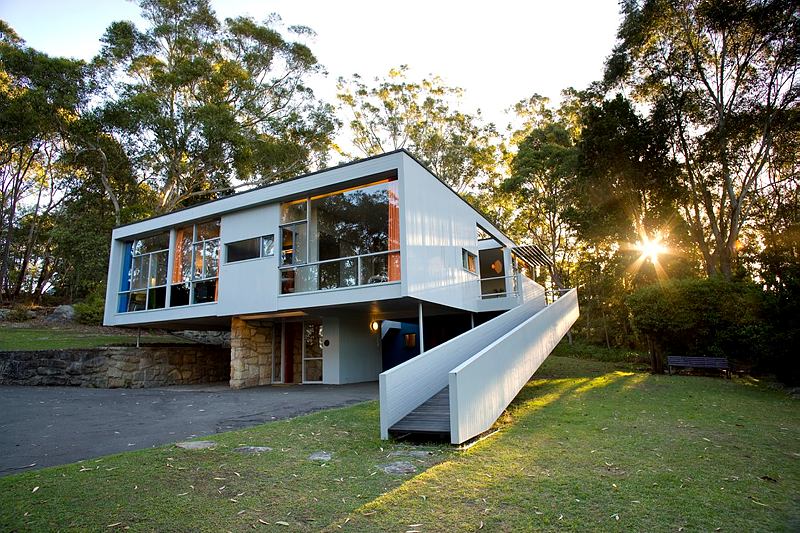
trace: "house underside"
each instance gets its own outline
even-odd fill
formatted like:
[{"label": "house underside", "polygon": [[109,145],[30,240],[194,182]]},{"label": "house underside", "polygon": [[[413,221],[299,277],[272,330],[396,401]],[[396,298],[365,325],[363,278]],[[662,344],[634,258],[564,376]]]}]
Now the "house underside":
[{"label": "house underside", "polygon": [[409,298],[394,299],[269,313],[259,313],[228,317],[208,317],[171,323],[167,322],[139,325],[146,327],[231,331],[230,387],[239,388],[277,384],[343,384],[378,380],[379,374],[420,354],[423,348],[429,350],[496,316],[499,312],[466,313],[462,310]]}]

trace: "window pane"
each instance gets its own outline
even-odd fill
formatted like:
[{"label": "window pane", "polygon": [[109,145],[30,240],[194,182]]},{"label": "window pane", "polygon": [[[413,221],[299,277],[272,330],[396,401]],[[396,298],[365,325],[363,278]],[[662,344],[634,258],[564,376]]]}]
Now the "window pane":
[{"label": "window pane", "polygon": [[265,257],[274,255],[274,235],[270,234],[262,237],[262,257]]},{"label": "window pane", "polygon": [[170,302],[170,306],[173,307],[188,305],[190,300],[190,289],[188,284],[182,284],[178,285],[172,285],[171,289]]},{"label": "window pane", "polygon": [[133,248],[133,255],[139,255],[155,251],[165,250],[169,248],[169,233],[165,232],[146,238],[134,241]]},{"label": "window pane", "polygon": [[354,286],[358,284],[358,274],[357,270],[358,262],[357,258],[324,263],[319,264],[319,283],[318,287],[320,290],[325,289]]},{"label": "window pane", "polygon": [[194,261],[193,259],[192,279],[201,279],[203,272],[203,243],[199,243],[192,246]]},{"label": "window pane", "polygon": [[400,252],[389,253],[387,258],[388,262],[389,276],[389,281],[400,281],[401,277],[400,256]]},{"label": "window pane", "polygon": [[283,203],[281,206],[281,224],[293,222],[304,221],[307,219],[307,201],[303,199],[292,202]]},{"label": "window pane", "polygon": [[281,265],[289,265],[293,263],[294,237],[294,233],[291,227],[281,228]]},{"label": "window pane", "polygon": [[197,234],[195,241],[207,240],[217,238],[220,236],[220,221],[219,219],[207,222],[201,224],[197,224]]},{"label": "window pane", "polygon": [[306,322],[304,339],[305,345],[305,358],[320,358],[323,356],[322,331],[322,325],[315,322]]},{"label": "window pane", "polygon": [[303,379],[307,382],[311,382],[322,381],[322,369],[323,363],[322,359],[314,359],[310,360],[304,360],[304,370],[305,374]]},{"label": "window pane", "polygon": [[148,264],[149,256],[141,256],[133,257],[131,271],[131,289],[143,289],[147,288],[148,268]]},{"label": "window pane", "polygon": [[176,284],[183,282],[187,282],[191,280],[192,264],[192,249],[193,227],[190,226],[177,229],[175,257],[175,261],[172,276],[172,282]]},{"label": "window pane", "polygon": [[476,256],[465,249],[462,249],[462,262],[463,268],[473,273],[477,272],[476,271]]},{"label": "window pane", "polygon": [[219,262],[219,251],[220,243],[218,239],[205,242],[204,259],[204,278],[210,278],[218,276]]},{"label": "window pane", "polygon": [[157,309],[164,308],[166,303],[166,287],[157,287],[159,288],[149,289],[149,295],[147,305],[147,309]]},{"label": "window pane", "polygon": [[[399,227],[396,220],[399,210],[390,208],[390,192],[396,187],[395,182],[377,184],[325,196],[311,200],[312,220],[316,222],[316,238],[311,240],[318,246],[318,259],[322,260],[366,254],[388,250],[390,241],[390,225],[396,230],[399,241]],[[392,199],[397,199],[395,194]]]},{"label": "window pane", "polygon": [[128,304],[128,311],[137,311],[146,309],[146,305],[147,291],[137,291],[130,293]]},{"label": "window pane", "polygon": [[216,290],[217,280],[213,278],[212,280],[202,281],[194,283],[194,303],[196,304],[216,301]]},{"label": "window pane", "polygon": [[300,264],[305,263],[307,259],[307,223],[300,223],[287,226],[281,229],[281,265]]},{"label": "window pane", "polygon": [[281,270],[281,294],[289,294],[295,292],[295,282],[296,272],[293,270]]},{"label": "window pane", "polygon": [[228,263],[252,259],[260,257],[260,238],[254,238],[226,244],[226,255]]},{"label": "window pane", "polygon": [[361,261],[360,284],[369,284],[380,283],[389,281],[387,262],[387,254],[381,254],[381,255],[362,257]]},{"label": "window pane", "polygon": [[303,223],[294,225],[295,238],[294,243],[294,252],[295,256],[294,259],[295,263],[307,263],[307,224]]},{"label": "window pane", "polygon": [[168,252],[164,250],[163,252],[155,253],[150,256],[150,275],[149,286],[159,286],[166,285],[167,281],[166,278],[167,270]]}]

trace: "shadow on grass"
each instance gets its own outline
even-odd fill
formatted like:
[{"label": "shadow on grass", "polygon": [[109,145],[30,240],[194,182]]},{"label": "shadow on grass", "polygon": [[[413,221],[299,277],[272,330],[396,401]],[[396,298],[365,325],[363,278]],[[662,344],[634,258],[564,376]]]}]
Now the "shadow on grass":
[{"label": "shadow on grass", "polygon": [[[521,466],[535,461],[540,450],[525,445],[527,435],[533,435],[540,441],[554,438],[547,423],[537,417],[542,411],[556,406],[567,398],[584,398],[589,401],[610,391],[619,392],[635,386],[648,377],[627,372],[612,371],[595,375],[598,368],[591,367],[574,373],[591,375],[531,380],[520,392],[492,428],[495,433],[452,458],[436,465],[383,495],[363,505],[344,518],[329,525],[326,531],[336,531],[346,524],[359,530],[381,530],[389,524],[372,518],[402,502],[410,521],[417,511],[424,514],[425,508],[436,503],[435,495],[446,494],[451,503],[464,505],[478,516],[488,508],[487,498],[495,499],[510,478],[540,475],[541,471],[527,472]],[[459,513],[458,505],[446,505],[436,511],[450,520],[458,523],[462,518],[451,513]],[[568,364],[544,369],[546,374],[564,375],[577,367]],[[468,529],[481,528],[483,523],[478,517],[469,525],[463,524]]]}]

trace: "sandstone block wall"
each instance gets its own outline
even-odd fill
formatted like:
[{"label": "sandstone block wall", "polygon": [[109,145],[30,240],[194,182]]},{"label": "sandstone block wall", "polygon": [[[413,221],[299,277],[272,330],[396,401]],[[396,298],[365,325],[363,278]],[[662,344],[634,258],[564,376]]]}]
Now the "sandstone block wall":
[{"label": "sandstone block wall", "polygon": [[135,388],[216,382],[228,380],[230,353],[226,347],[202,345],[181,346],[110,347],[104,348],[0,352],[0,384],[37,385],[62,385],[107,388]]},{"label": "sandstone block wall", "polygon": [[271,322],[254,320],[245,321],[237,317],[233,317],[231,327],[230,376],[230,386],[235,389],[270,384],[272,380],[273,325]]}]

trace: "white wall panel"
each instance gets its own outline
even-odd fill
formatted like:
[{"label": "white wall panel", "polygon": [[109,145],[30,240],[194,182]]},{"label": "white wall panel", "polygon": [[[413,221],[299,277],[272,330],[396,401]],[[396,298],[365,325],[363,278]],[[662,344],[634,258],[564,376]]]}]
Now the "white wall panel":
[{"label": "white wall panel", "polygon": [[279,207],[277,203],[227,214],[221,218],[222,263],[220,271],[218,315],[234,315],[248,313],[269,312],[277,310],[277,298],[279,287],[278,259],[281,246],[275,241],[275,255],[232,263],[227,263],[225,245],[229,243],[271,234],[278,238]]},{"label": "white wall panel", "polygon": [[380,340],[380,332],[372,333],[369,328],[370,320],[369,314],[353,313],[348,313],[339,317],[340,336],[339,373],[339,384],[354,383],[377,380],[382,368],[382,358]]},{"label": "white wall panel", "polygon": [[462,248],[476,254],[478,250],[476,224],[495,232],[497,237],[510,244],[489,222],[425,169],[411,158],[405,158],[400,179],[402,217],[401,221],[404,294],[431,302],[476,312],[480,293],[480,289],[477,276],[465,270],[462,264]]},{"label": "white wall panel", "polygon": [[505,334],[456,368],[449,372],[449,389],[452,443],[459,444],[489,429],[575,322],[579,314],[576,289],[572,289],[556,301]]}]

